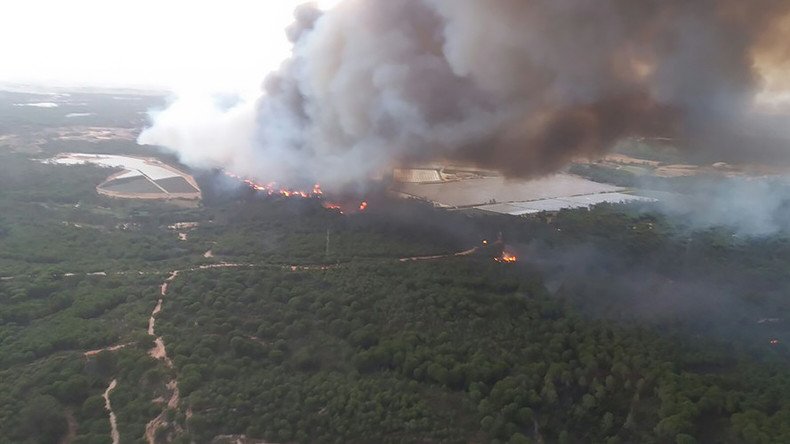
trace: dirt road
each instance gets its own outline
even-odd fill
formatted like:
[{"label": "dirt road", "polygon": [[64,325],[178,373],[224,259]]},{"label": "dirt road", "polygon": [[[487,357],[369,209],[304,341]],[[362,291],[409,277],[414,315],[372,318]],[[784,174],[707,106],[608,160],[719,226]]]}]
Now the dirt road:
[{"label": "dirt road", "polygon": [[117,384],[117,380],[113,379],[105,391],[103,395],[105,402],[105,408],[109,413],[109,418],[111,429],[111,434],[112,444],[120,444],[120,437],[119,432],[117,426],[117,419],[115,414],[112,409],[110,398],[110,393],[116,388]]},{"label": "dirt road", "polygon": [[[146,440],[149,444],[155,444],[157,431],[167,423],[166,419],[167,409],[177,409],[179,404],[180,398],[177,379],[175,378],[168,382],[167,386],[171,394],[166,406],[159,415],[146,424],[145,434]],[[148,333],[151,336],[156,336],[155,329],[156,316],[162,311],[163,303],[168,291],[169,284],[178,277],[180,271],[176,270],[171,272],[167,279],[160,285],[160,297],[149,318]],[[159,336],[155,338],[155,346],[149,351],[149,355],[155,359],[163,361],[168,368],[172,368],[173,364],[167,355],[166,346],[162,337]]]},{"label": "dirt road", "polygon": [[108,351],[111,352],[119,350],[129,346],[134,343],[124,343],[126,344],[121,344],[96,350],[92,350],[84,352],[84,355],[86,358],[95,356],[104,351]]},{"label": "dirt road", "polygon": [[480,248],[476,247],[471,249],[455,253],[441,255],[425,256],[419,256],[403,258],[399,259],[400,262],[425,261],[445,259],[456,257],[460,257],[474,255]]}]

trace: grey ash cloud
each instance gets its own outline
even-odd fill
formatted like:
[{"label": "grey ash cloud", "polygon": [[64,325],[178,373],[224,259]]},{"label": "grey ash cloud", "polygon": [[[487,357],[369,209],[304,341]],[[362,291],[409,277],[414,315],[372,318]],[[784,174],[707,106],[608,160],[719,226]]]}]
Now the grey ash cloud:
[{"label": "grey ash cloud", "polygon": [[785,0],[597,0],[347,0],[326,13],[308,5],[299,8],[287,33],[293,44],[292,57],[265,79],[260,97],[253,103],[242,103],[230,109],[210,109],[211,103],[187,104],[177,102],[154,117],[152,125],[140,136],[140,143],[163,145],[194,166],[226,168],[257,179],[294,183],[320,182],[329,188],[360,185],[389,168],[406,163],[440,161],[469,163],[497,170],[511,177],[526,177],[554,172],[573,158],[598,156],[624,137],[662,135],[687,140],[687,149],[712,153],[723,160],[786,158],[787,128],[754,112],[754,97],[765,85],[765,66],[785,66],[790,52],[787,27],[777,25],[790,14],[790,3]]}]

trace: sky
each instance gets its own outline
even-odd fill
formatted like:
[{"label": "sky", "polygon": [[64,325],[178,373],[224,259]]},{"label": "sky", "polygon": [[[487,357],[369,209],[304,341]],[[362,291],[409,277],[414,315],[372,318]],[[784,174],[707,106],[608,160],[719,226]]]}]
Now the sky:
[{"label": "sky", "polygon": [[[0,8],[0,82],[17,82],[61,86],[129,87],[162,89],[240,92],[258,88],[266,73],[276,68],[290,50],[283,30],[290,24],[294,7],[306,0],[1,0]],[[317,1],[326,10],[338,0]]]}]

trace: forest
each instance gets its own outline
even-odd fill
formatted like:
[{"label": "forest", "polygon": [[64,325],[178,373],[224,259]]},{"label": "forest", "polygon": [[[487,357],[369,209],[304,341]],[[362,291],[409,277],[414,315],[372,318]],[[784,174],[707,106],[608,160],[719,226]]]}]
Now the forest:
[{"label": "forest", "polygon": [[184,423],[190,437],[202,443],[221,432],[257,436],[278,442],[417,442],[425,441],[542,442],[782,442],[788,438],[790,381],[785,361],[771,359],[755,362],[747,357],[730,356],[726,345],[707,342],[705,348],[685,347],[647,328],[588,319],[546,293],[539,278],[486,260],[464,260],[423,264],[384,264],[351,266],[319,272],[218,271],[177,281],[170,309],[163,316],[165,334],[171,343],[182,392],[193,413]]},{"label": "forest", "polygon": [[[322,200],[265,196],[211,172],[198,176],[205,197],[201,205],[115,200],[96,194],[95,188],[111,171],[86,166],[56,167],[20,153],[1,151],[0,162],[0,443],[109,443],[114,429],[121,443],[156,443],[222,442],[223,436],[262,442],[695,443],[790,443],[790,373],[788,363],[790,242],[784,233],[758,238],[741,238],[725,228],[695,230],[651,210],[650,205],[613,205],[520,218],[445,211],[419,202],[392,199],[384,192],[370,192],[367,212],[347,214],[324,208]],[[402,262],[407,257],[442,255],[467,250],[500,236],[520,262],[500,264],[486,254]],[[161,340],[166,356],[155,355],[156,340]],[[108,401],[117,423],[112,429]],[[170,228],[187,221],[191,228]],[[108,149],[91,145],[80,151]]]}]

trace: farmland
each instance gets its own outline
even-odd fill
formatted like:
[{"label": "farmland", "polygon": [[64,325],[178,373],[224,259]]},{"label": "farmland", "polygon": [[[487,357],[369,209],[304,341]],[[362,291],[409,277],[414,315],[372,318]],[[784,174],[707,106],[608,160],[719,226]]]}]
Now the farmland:
[{"label": "farmland", "polygon": [[396,181],[395,190],[401,195],[431,202],[440,207],[478,210],[486,212],[519,216],[549,211],[554,212],[564,209],[585,208],[598,204],[642,201],[651,200],[630,193],[629,189],[609,184],[595,182],[572,174],[562,173],[530,180],[516,179],[508,179],[494,174],[477,171],[462,173],[456,171],[449,175],[438,169],[434,170],[421,169],[418,174],[407,174],[408,170],[397,170],[395,177]]},{"label": "farmland", "polygon": [[98,192],[112,197],[125,198],[160,199],[180,199],[193,200],[201,197],[198,185],[191,176],[154,158],[141,158],[119,155],[87,154],[76,153],[62,153],[46,162],[58,165],[67,165],[90,164],[112,169],[118,169],[122,171],[114,174],[96,188]]}]

